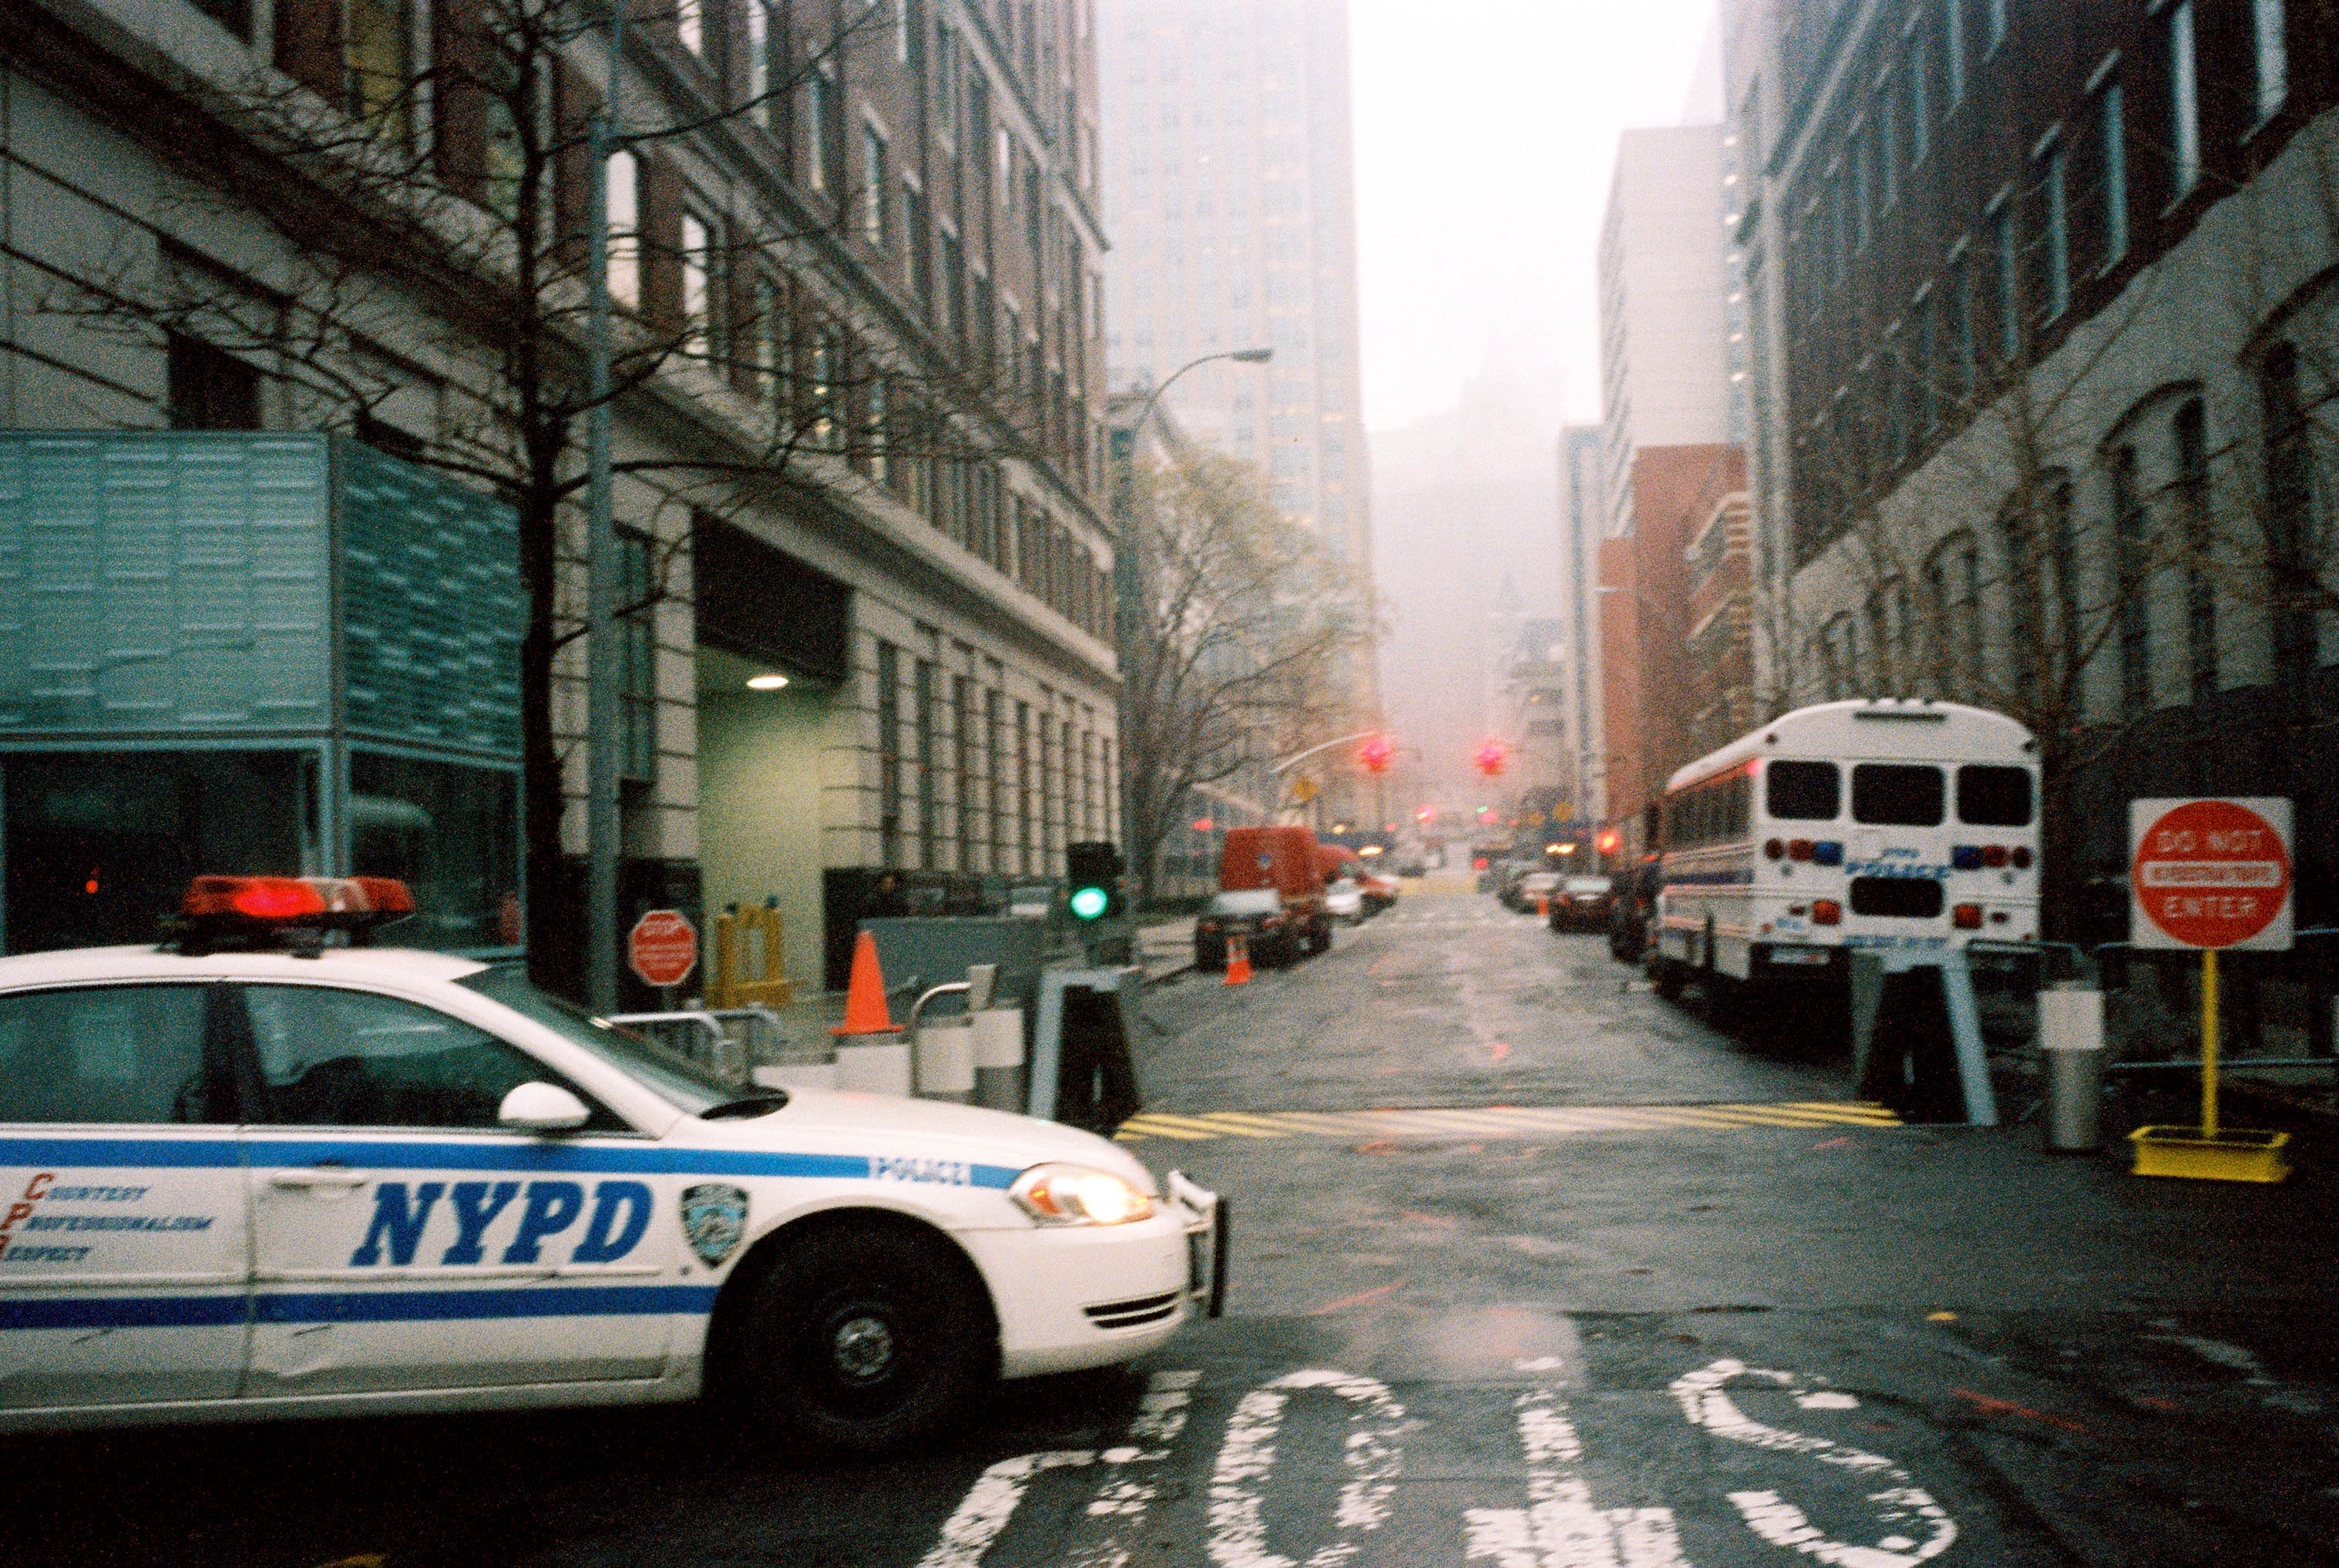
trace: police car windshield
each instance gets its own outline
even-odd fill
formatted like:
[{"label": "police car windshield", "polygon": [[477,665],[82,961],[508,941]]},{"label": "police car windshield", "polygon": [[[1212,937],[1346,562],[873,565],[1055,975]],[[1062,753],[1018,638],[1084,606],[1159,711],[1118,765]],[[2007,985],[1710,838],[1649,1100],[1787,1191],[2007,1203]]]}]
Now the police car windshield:
[{"label": "police car windshield", "polygon": [[533,987],[518,966],[501,965],[465,977],[458,982],[559,1032],[565,1038],[597,1054],[691,1115],[701,1116],[710,1109],[738,1098],[738,1088],[688,1058],[619,1025],[611,1024]]}]

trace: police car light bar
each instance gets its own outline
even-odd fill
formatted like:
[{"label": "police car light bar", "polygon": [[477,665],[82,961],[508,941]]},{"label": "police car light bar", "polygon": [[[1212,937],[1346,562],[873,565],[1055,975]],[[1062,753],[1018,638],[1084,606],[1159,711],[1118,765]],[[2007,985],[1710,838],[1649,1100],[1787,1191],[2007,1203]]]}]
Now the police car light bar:
[{"label": "police car light bar", "polygon": [[209,874],[195,877],[184,896],[179,919],[168,923],[169,932],[189,948],[210,948],[228,943],[314,948],[325,932],[347,931],[353,944],[364,943],[374,927],[415,912],[416,906],[408,886],[395,879],[364,876],[341,878]]}]

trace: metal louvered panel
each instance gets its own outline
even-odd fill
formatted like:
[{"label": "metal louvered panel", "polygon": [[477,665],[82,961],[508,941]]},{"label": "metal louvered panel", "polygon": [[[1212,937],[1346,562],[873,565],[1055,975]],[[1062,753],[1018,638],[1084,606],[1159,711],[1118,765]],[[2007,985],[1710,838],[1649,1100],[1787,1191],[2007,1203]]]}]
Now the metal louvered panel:
[{"label": "metal louvered panel", "polygon": [[[331,713],[327,629],[325,445],[322,437],[267,438],[191,432],[44,433],[0,434],[0,729],[20,733],[169,734],[200,730],[326,727]],[[265,606],[252,568],[258,557],[271,557],[275,577]]]},{"label": "metal louvered panel", "polygon": [[346,717],[350,730],[419,745],[459,747],[508,756],[518,751],[518,648],[524,611],[518,581],[516,528],[509,509],[423,470],[354,443],[339,447]]}]

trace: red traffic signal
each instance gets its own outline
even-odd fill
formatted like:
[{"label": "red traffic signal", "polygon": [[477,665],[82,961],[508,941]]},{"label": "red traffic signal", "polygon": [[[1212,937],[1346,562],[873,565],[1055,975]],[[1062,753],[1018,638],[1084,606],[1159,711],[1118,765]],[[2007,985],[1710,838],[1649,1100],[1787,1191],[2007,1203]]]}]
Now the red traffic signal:
[{"label": "red traffic signal", "polygon": [[1604,855],[1615,853],[1621,848],[1621,833],[1612,827],[1600,833],[1595,842],[1596,850]]},{"label": "red traffic signal", "polygon": [[1491,740],[1482,745],[1473,755],[1474,765],[1484,774],[1490,777],[1500,774],[1507,764],[1507,750],[1500,741]]},{"label": "red traffic signal", "polygon": [[1390,766],[1395,755],[1395,746],[1386,735],[1376,735],[1367,739],[1359,749],[1358,759],[1361,764],[1367,772],[1377,774],[1386,772]]}]

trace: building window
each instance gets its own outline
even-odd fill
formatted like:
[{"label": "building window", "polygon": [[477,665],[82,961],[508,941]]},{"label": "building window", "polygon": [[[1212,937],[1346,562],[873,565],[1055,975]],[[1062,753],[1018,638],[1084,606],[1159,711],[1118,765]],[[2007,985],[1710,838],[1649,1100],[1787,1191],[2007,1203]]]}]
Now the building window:
[{"label": "building window", "polygon": [[1897,100],[1893,89],[1893,78],[1888,77],[1874,97],[1874,110],[1877,161],[1877,190],[1880,212],[1889,210],[1898,202],[1900,170],[1900,143]]},{"label": "building window", "polygon": [[704,0],[674,0],[674,17],[676,37],[684,48],[703,58],[706,54],[706,35]]},{"label": "building window", "polygon": [[861,401],[861,428],[858,439],[854,444],[854,460],[867,475],[890,488],[894,481],[893,456],[890,436],[891,408],[886,380],[881,375],[868,375]]},{"label": "building window", "polygon": [[2100,167],[2101,230],[2104,268],[2110,269],[2123,258],[2128,246],[2127,183],[2126,163],[2126,135],[2122,89],[2117,82],[2108,82],[2098,91],[2096,107],[2097,151]]},{"label": "building window", "polygon": [[1923,163],[1929,153],[1930,90],[1928,41],[1922,32],[1912,35],[1910,43],[1907,69],[1909,91],[1910,166],[1913,170]]},{"label": "building window", "polygon": [[173,332],[167,336],[166,411],[171,428],[185,429],[252,430],[261,429],[261,377],[257,368],[198,339]]},{"label": "building window", "polygon": [[996,688],[985,688],[983,700],[990,813],[990,870],[1003,873],[1014,868],[1010,856],[1010,808],[1004,707],[1002,693]]},{"label": "building window", "polygon": [[2165,25],[2169,90],[2167,144],[2172,161],[2172,201],[2181,199],[2194,191],[2201,174],[2201,149],[2192,0],[2181,0],[2166,12]]},{"label": "building window", "polygon": [[1966,88],[1966,54],[1962,13],[1966,0],[1942,0],[1942,37],[1947,93],[1945,108],[1953,108],[1962,101]]},{"label": "building window", "polygon": [[2251,0],[2251,17],[2253,31],[2255,77],[2255,104],[2257,122],[2263,123],[2280,111],[2288,92],[2285,26],[2285,7],[2284,0]]},{"label": "building window", "polygon": [[903,782],[899,703],[899,653],[893,646],[880,639],[876,646],[875,698],[878,762],[877,791],[882,864],[897,868],[901,863],[901,806]]},{"label": "building window", "polygon": [[789,326],[785,283],[770,273],[758,273],[755,278],[755,321],[751,351],[757,378],[757,392],[775,408],[785,409],[787,405]]},{"label": "building window", "polygon": [[816,449],[834,449],[841,443],[843,432],[841,414],[843,353],[842,340],[836,329],[824,324],[814,329],[809,348],[804,406],[801,412],[801,429],[806,442]]},{"label": "building window", "polygon": [[841,158],[835,143],[842,121],[834,58],[824,54],[804,75],[804,132],[802,139],[805,184],[814,192],[830,195],[839,177]]},{"label": "building window", "polygon": [[957,828],[957,869],[963,871],[976,870],[979,814],[976,756],[975,713],[972,698],[972,683],[966,676],[952,676],[952,752]]},{"label": "building window", "polygon": [[344,51],[344,108],[356,118],[370,121],[402,145],[410,139],[416,74],[413,64],[415,20],[411,6],[403,0],[347,0]]},{"label": "building window", "polygon": [[2266,568],[2271,608],[2272,658],[2276,684],[2305,676],[2316,660],[2316,618],[2315,526],[2311,428],[2302,392],[2298,354],[2291,344],[2280,341],[2265,353],[2259,370],[2265,498]]},{"label": "building window", "polygon": [[1989,214],[1989,228],[1994,254],[2000,361],[2012,366],[2019,353],[2023,339],[2019,259],[2012,201],[2002,201]]},{"label": "building window", "polygon": [[2044,292],[2043,319],[2050,321],[2060,317],[2069,305],[2069,234],[2066,153],[2059,138],[2038,159],[2043,229]]},{"label": "building window", "polygon": [[2219,684],[2215,584],[2207,491],[2207,455],[2204,404],[2196,398],[2180,405],[2172,420],[2176,502],[2181,510],[2180,526],[2186,563],[2186,610],[2190,696],[2195,705],[2205,704],[2216,695]]},{"label": "building window", "polygon": [[1035,819],[1031,741],[1031,716],[1029,702],[1018,701],[1015,705],[1016,718],[1015,759],[1017,814],[1017,833],[1020,870],[1024,875],[1035,874],[1039,868],[1035,860],[1033,830]]},{"label": "building window", "polygon": [[1979,687],[1981,652],[1979,547],[1970,534],[1959,533],[1945,542],[1926,560],[1924,577],[1932,613],[1934,634],[1929,639],[1931,659],[1946,695],[1957,695]]},{"label": "building window", "polygon": [[714,358],[724,352],[720,306],[724,298],[723,275],[724,254],[718,242],[719,222],[698,212],[686,211],[682,216],[680,261],[685,352],[696,358]]},{"label": "building window", "polygon": [[940,826],[934,716],[938,697],[935,663],[930,659],[914,660],[913,719],[920,866],[931,870],[937,865]]},{"label": "building window", "polygon": [[773,54],[779,30],[774,27],[770,0],[745,0],[745,9],[747,104],[758,123],[768,131],[777,130],[780,123],[773,99],[773,84],[775,79],[784,80],[786,74],[785,66],[775,72]]},{"label": "building window", "polygon": [[1954,387],[1960,400],[1972,396],[1978,381],[1978,360],[1974,317],[1975,297],[1974,270],[1969,253],[1962,251],[1952,261],[1944,304],[1949,313],[1949,330],[1955,363]]},{"label": "building window", "polygon": [[618,151],[609,157],[607,176],[607,273],[611,299],[622,308],[638,311],[640,305],[639,163],[630,151]]},{"label": "building window", "polygon": [[860,226],[864,242],[882,251],[889,249],[892,242],[888,192],[888,158],[885,140],[874,126],[864,124],[862,129]]},{"label": "building window", "polygon": [[618,745],[620,778],[645,786],[655,782],[657,764],[656,614],[659,596],[656,542],[651,537],[628,528],[617,532],[620,576],[618,593]]},{"label": "building window", "polygon": [[2137,458],[2133,445],[2123,445],[2115,451],[2109,467],[2117,551],[2117,646],[2124,718],[2142,715],[2152,705],[2149,635],[2151,572],[2144,508],[2137,479]]}]

